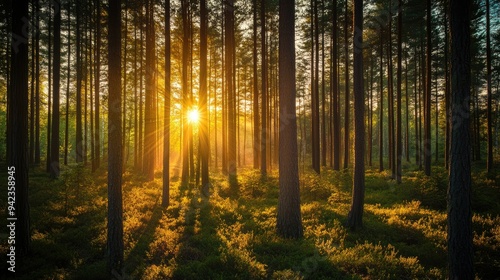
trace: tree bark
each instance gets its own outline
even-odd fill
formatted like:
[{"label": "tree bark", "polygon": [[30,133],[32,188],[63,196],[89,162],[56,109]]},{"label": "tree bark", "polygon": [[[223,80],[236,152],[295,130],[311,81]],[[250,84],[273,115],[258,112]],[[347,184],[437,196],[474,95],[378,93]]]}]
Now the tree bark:
[{"label": "tree bark", "polygon": [[451,64],[451,93],[452,119],[450,164],[448,194],[448,247],[449,279],[474,279],[473,262],[473,246],[471,196],[471,174],[469,128],[469,106],[471,85],[470,52],[470,1],[464,0],[451,0],[450,6]]},{"label": "tree bark", "polygon": [[57,178],[60,172],[59,159],[59,145],[60,111],[60,80],[61,72],[60,74],[61,58],[61,15],[60,2],[59,0],[55,0],[54,5],[54,41],[53,70],[53,88],[52,131],[51,137],[50,176],[53,178]]},{"label": "tree bark", "polygon": [[277,230],[280,235],[286,238],[299,238],[303,236],[303,230],[301,221],[298,165],[297,142],[296,103],[295,58],[295,13],[294,0],[279,0],[279,77],[279,104],[280,118],[279,129],[280,133],[279,140],[280,157],[279,162],[279,196],[277,222]]},{"label": "tree bark", "polygon": [[[24,18],[29,20],[28,7],[28,0],[19,0],[14,3],[12,8],[11,41],[11,59],[10,78],[7,107],[7,153],[8,175],[14,177],[11,181],[9,177],[8,192],[15,191],[15,198],[14,211],[8,211],[8,218],[15,218],[16,242],[15,253],[18,258],[27,255],[31,243],[30,232],[29,182],[28,175],[29,164],[28,160],[28,46],[27,39],[29,26],[25,26]],[[15,182],[14,186],[9,182]]]},{"label": "tree bark", "polygon": [[355,127],[354,148],[355,159],[354,160],[354,175],[352,197],[352,203],[347,222],[348,227],[354,230],[362,227],[362,218],[364,205],[365,173],[364,159],[365,145],[364,100],[363,65],[363,34],[363,0],[354,0],[354,29],[353,33],[354,67],[354,71],[353,75],[354,81],[354,123]]},{"label": "tree bark", "polygon": [[427,35],[426,58],[426,85],[424,105],[425,110],[424,115],[425,124],[424,125],[424,166],[424,171],[427,176],[431,176],[431,83],[432,79],[431,74],[431,66],[432,57],[431,59],[432,47],[431,42],[432,38],[431,21],[431,1],[427,0],[427,17],[426,21],[427,23],[426,27]]},{"label": "tree bark", "polygon": [[111,276],[122,275],[123,259],[123,217],[122,194],[122,168],[123,164],[122,155],[122,139],[121,106],[122,106],[121,97],[121,19],[120,21],[121,11],[120,0],[109,0],[108,31],[108,90],[109,94],[108,103],[108,143],[110,139],[114,143],[108,146],[108,209],[107,242],[108,272]]},{"label": "tree bark", "polygon": [[207,6],[206,0],[201,0],[200,3],[200,109],[200,144],[201,162],[202,192],[208,197],[209,185],[209,168],[208,164],[209,154],[209,147],[208,128],[209,124],[208,115],[207,92],[207,33],[208,23]]},{"label": "tree bark", "polygon": [[267,111],[268,107],[267,86],[267,63],[266,52],[267,54],[266,45],[266,30],[265,7],[266,0],[261,0],[261,51],[262,67],[261,66],[262,75],[261,83],[262,89],[262,99],[261,134],[260,140],[261,154],[261,175],[266,177],[267,173],[267,138],[269,134],[267,128]]}]

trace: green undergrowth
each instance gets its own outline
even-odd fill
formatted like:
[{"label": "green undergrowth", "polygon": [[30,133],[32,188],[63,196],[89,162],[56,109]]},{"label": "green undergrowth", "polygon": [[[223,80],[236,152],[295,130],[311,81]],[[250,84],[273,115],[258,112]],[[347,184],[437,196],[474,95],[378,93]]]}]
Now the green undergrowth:
[{"label": "green undergrowth", "polygon": [[[282,239],[275,231],[278,196],[278,173],[273,171],[264,179],[258,171],[239,169],[237,185],[229,186],[226,175],[211,173],[210,197],[200,195],[200,187],[192,183],[183,186],[176,178],[172,179],[169,208],[161,208],[161,173],[156,174],[155,180],[148,182],[131,170],[126,171],[123,178],[124,232],[124,267],[122,279],[445,279],[447,274],[446,247],[446,200],[447,176],[444,168],[434,167],[430,178],[417,170],[406,170],[401,185],[390,179],[390,172],[367,168],[364,222],[364,227],[354,232],[344,226],[351,203],[352,171],[334,171],[324,168],[320,176],[308,170],[300,174],[301,201],[304,238],[299,240]],[[80,165],[64,168],[60,180],[52,180],[39,169],[30,174],[30,196],[32,228],[32,250],[30,256],[18,264],[20,279],[106,279],[106,212],[107,202],[106,175],[103,171],[92,174]],[[491,279],[500,275],[500,175],[473,172],[473,190],[472,203],[476,274],[479,279]],[[7,247],[3,241],[0,248],[4,257]]]}]

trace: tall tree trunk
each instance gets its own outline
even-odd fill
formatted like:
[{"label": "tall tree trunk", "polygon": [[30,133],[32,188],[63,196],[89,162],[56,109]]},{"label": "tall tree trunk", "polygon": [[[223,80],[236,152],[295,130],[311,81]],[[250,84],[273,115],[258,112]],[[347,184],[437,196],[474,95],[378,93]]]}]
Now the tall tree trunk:
[{"label": "tall tree trunk", "polygon": [[451,88],[452,100],[452,118],[450,162],[448,196],[448,249],[449,279],[474,279],[473,262],[473,237],[472,230],[471,189],[470,145],[469,134],[469,105],[471,85],[470,52],[470,1],[462,0],[451,0],[450,5],[450,28],[452,60],[451,70],[452,80]]},{"label": "tall tree trunk", "polygon": [[265,7],[266,0],[261,0],[261,58],[262,68],[261,66],[262,76],[261,82],[262,90],[262,99],[261,132],[260,142],[261,146],[261,175],[266,176],[267,174],[267,139],[269,134],[267,128],[267,111],[268,107],[267,86],[267,63],[266,52],[267,54],[266,45],[266,30]]},{"label": "tall tree trunk", "polygon": [[364,100],[363,65],[363,54],[362,50],[363,40],[363,0],[354,0],[354,22],[353,47],[354,53],[353,57],[354,61],[354,71],[353,75],[354,83],[354,110],[355,126],[354,149],[355,153],[354,168],[354,177],[352,195],[352,203],[347,222],[348,227],[352,229],[356,229],[362,226],[362,217],[364,205],[365,175],[364,157],[365,145]]},{"label": "tall tree trunk", "polygon": [[144,147],[143,170],[147,180],[154,180],[156,140],[156,115],[154,102],[155,90],[155,32],[153,16],[154,6],[154,2],[148,0],[146,3],[146,80],[145,84],[146,88],[145,99],[145,123],[144,127],[145,133]]},{"label": "tall tree trunk", "polygon": [[345,10],[344,33],[344,37],[345,43],[344,41],[345,61],[345,94],[344,129],[344,164],[343,168],[346,169],[348,168],[349,160],[349,152],[350,143],[349,145],[350,133],[350,110],[349,77],[349,64],[348,31],[348,1],[350,0],[345,0]]},{"label": "tall tree trunk", "polygon": [[399,11],[398,16],[398,44],[397,49],[398,55],[397,64],[397,82],[398,80],[397,89],[397,94],[396,101],[397,99],[396,120],[397,118],[396,125],[396,179],[397,183],[401,183],[402,169],[402,125],[401,114],[402,92],[402,30],[402,0],[398,0]]},{"label": "tall tree trunk", "polygon": [[236,162],[236,123],[235,100],[235,91],[233,87],[234,79],[233,79],[235,71],[233,61],[235,59],[234,54],[234,0],[229,0],[225,2],[225,25],[226,35],[225,39],[226,51],[225,55],[226,71],[227,99],[228,137],[228,146],[227,159],[230,184],[235,184],[236,174],[237,169]]},{"label": "tall tree trunk", "polygon": [[51,146],[50,141],[51,143],[52,113],[51,114],[52,109],[52,83],[53,79],[52,74],[52,42],[52,9],[47,10],[49,14],[48,27],[48,68],[47,79],[48,85],[47,94],[47,127],[46,150],[46,172],[50,173],[50,169],[51,151],[50,153]]},{"label": "tall tree trunk", "polygon": [[[31,67],[30,95],[29,100],[30,104],[29,107],[30,111],[29,118],[29,163],[32,167],[34,163],[35,151],[35,93],[35,76],[36,78],[35,70],[36,72],[35,65],[35,34],[34,34],[37,30],[31,32]],[[30,1],[31,9],[31,24],[36,25],[35,18],[35,13],[37,13],[35,6],[35,1]]]},{"label": "tall tree trunk", "polygon": [[492,86],[491,77],[492,79],[491,62],[492,58],[491,55],[490,22],[490,1],[486,0],[486,51],[487,77],[487,140],[488,144],[487,153],[487,172],[491,174],[494,165],[493,158],[493,136],[492,129],[493,125],[492,108]]},{"label": "tall tree trunk", "polygon": [[259,138],[260,134],[259,111],[259,98],[257,65],[258,61],[257,56],[257,0],[253,0],[253,48],[252,52],[253,58],[253,147],[253,168],[258,170],[259,166],[259,144],[260,146]]},{"label": "tall tree trunk", "polygon": [[[35,145],[34,164],[39,165],[41,161],[40,140],[40,32],[35,32],[36,50],[35,66],[36,70],[35,72],[36,77],[35,102],[36,111],[35,122]],[[36,26],[39,26],[40,22],[40,6],[39,1],[34,1],[36,4]]]},{"label": "tall tree trunk", "polygon": [[379,107],[379,163],[379,172],[382,172],[384,169],[384,162],[383,160],[384,150],[383,123],[383,109],[384,105],[383,96],[383,39],[382,41],[383,35],[383,31],[381,26],[380,31],[380,61],[379,65],[380,69],[379,77],[380,75],[380,80]]},{"label": "tall tree trunk", "polygon": [[322,100],[322,104],[321,108],[322,112],[321,133],[321,162],[322,166],[326,166],[327,158],[327,153],[328,149],[327,144],[326,116],[326,109],[327,105],[326,101],[325,82],[325,37],[325,25],[323,21],[324,16],[325,6],[324,0],[321,0],[321,19],[322,17],[321,26],[321,48],[322,56],[321,54],[322,61],[321,82],[322,94],[321,92]]},{"label": "tall tree trunk", "polygon": [[92,167],[94,171],[100,167],[100,158],[101,154],[100,139],[100,65],[101,31],[101,2],[97,0],[95,1],[96,9],[96,13],[95,44],[95,72],[94,77],[95,81],[94,86],[95,87],[94,91],[95,97],[94,96],[95,107],[94,116],[95,128],[95,132],[94,137],[95,147],[94,156],[95,154],[94,162]]},{"label": "tall tree trunk", "polygon": [[82,64],[81,49],[82,45],[81,40],[81,14],[80,1],[76,1],[76,73],[77,71],[76,77],[77,81],[76,86],[76,162],[79,163],[83,162],[83,146],[82,123],[82,106],[81,102],[82,80]]},{"label": "tall tree trunk", "polygon": [[287,121],[281,121],[279,131],[280,131],[279,142],[280,149],[279,170],[279,196],[277,222],[277,230],[280,235],[287,238],[299,238],[303,236],[303,230],[301,221],[299,181],[297,154],[297,134],[296,111],[296,92],[295,69],[295,13],[294,0],[279,0],[279,95],[279,108],[281,117]]},{"label": "tall tree trunk", "polygon": [[107,244],[108,266],[108,273],[114,277],[118,275],[122,275],[123,260],[123,216],[122,193],[122,168],[123,164],[122,155],[122,146],[121,99],[121,21],[120,19],[121,11],[120,0],[109,0],[108,25],[108,90],[109,94],[108,103],[108,140],[112,140],[114,143],[108,146],[108,203]]},{"label": "tall tree trunk", "polygon": [[[127,8],[128,4],[128,0],[122,0],[124,3],[124,17],[125,17],[121,32],[123,32],[122,36],[123,44],[122,48],[123,48],[122,56],[123,62],[122,61],[123,68],[122,66],[123,75],[122,73],[123,85],[122,89],[123,93],[122,102],[123,102],[122,107],[123,114],[122,119],[122,123],[123,133],[122,142],[123,154],[124,166],[128,165],[127,164],[128,158],[128,148],[125,141],[127,137],[127,130],[126,126],[127,114],[127,71],[128,67],[127,66],[127,45],[128,37],[127,39],[128,29],[128,12]],[[130,128],[128,132],[130,133]],[[145,39],[148,40],[148,38]]]},{"label": "tall tree trunk", "polygon": [[208,22],[207,5],[206,0],[201,0],[200,3],[200,97],[199,95],[200,101],[200,143],[199,147],[201,156],[202,190],[204,195],[208,196],[209,186],[209,145],[208,128],[209,124],[208,115],[207,92],[207,36]]},{"label": "tall tree trunk", "polygon": [[449,43],[448,22],[449,18],[448,17],[448,9],[449,7],[447,2],[445,0],[445,10],[443,18],[444,18],[444,22],[445,44],[444,50],[445,70],[445,110],[446,118],[445,116],[446,121],[445,128],[446,132],[445,133],[445,167],[448,171],[449,168],[450,148],[450,120],[451,112],[450,103],[451,105],[450,98],[451,100],[450,92],[449,57]]},{"label": "tall tree trunk", "polygon": [[12,181],[9,177],[8,191],[15,191],[15,202],[14,206],[15,210],[8,212],[7,220],[13,220],[9,224],[15,224],[15,256],[20,257],[27,255],[30,245],[30,215],[28,185],[29,187],[28,171],[29,167],[28,156],[28,44],[18,40],[28,40],[24,37],[19,38],[19,34],[27,34],[22,31],[28,31],[23,20],[29,19],[28,8],[28,0],[20,0],[13,3],[11,29],[11,50],[10,79],[7,104],[7,153],[8,175],[14,177]]},{"label": "tall tree trunk", "polygon": [[66,99],[65,120],[65,129],[64,152],[64,165],[68,165],[69,133],[69,115],[70,83],[71,69],[70,71],[71,63],[71,3],[68,3],[68,20],[67,24],[68,32],[68,43],[67,47],[68,51],[67,66],[67,74],[66,95]]},{"label": "tall tree trunk", "polygon": [[60,172],[59,161],[59,139],[60,117],[59,111],[60,103],[60,81],[61,51],[61,10],[57,10],[56,7],[60,7],[60,0],[55,0],[54,7],[54,36],[53,77],[53,90],[52,131],[51,146],[50,175],[53,178],[57,178]]},{"label": "tall tree trunk", "polygon": [[[418,68],[417,66],[418,58],[417,56],[415,57],[414,66],[414,107],[415,107],[414,111],[415,122],[414,120],[415,134],[415,164],[420,165],[420,145],[419,127],[420,119],[419,112],[420,108],[419,101],[419,92],[418,79],[419,73]],[[414,49],[415,54],[416,56],[417,54],[417,49],[416,45]]]},{"label": "tall tree trunk", "polygon": [[183,184],[187,184],[189,177],[189,140],[187,119],[188,109],[188,79],[187,81],[188,74],[187,70],[188,62],[189,34],[188,29],[188,0],[182,0],[181,2],[182,24],[183,28],[182,53],[182,74],[181,78],[182,94],[182,115],[181,119],[182,129],[182,171],[181,180]]},{"label": "tall tree trunk", "polygon": [[319,74],[319,49],[318,6],[318,0],[312,0],[311,3],[312,15],[311,22],[312,26],[311,30],[312,34],[311,39],[312,54],[311,61],[312,76],[311,81],[311,96],[312,134],[312,166],[315,172],[319,174],[320,172],[320,130],[319,107],[318,72]]},{"label": "tall tree trunk", "polygon": [[337,18],[337,11],[338,9],[336,0],[333,4],[332,29],[332,66],[331,71],[332,89],[332,99],[331,103],[333,115],[332,117],[333,119],[333,129],[332,133],[333,137],[333,145],[332,149],[333,157],[333,170],[340,170],[340,119],[339,108],[338,73],[337,69],[338,65],[337,55],[338,53]]},{"label": "tall tree trunk", "polygon": [[165,88],[164,119],[164,132],[163,155],[163,177],[162,200],[162,206],[166,208],[169,204],[170,192],[169,193],[170,175],[170,163],[169,159],[170,153],[170,116],[171,94],[171,63],[170,59],[171,55],[171,43],[170,20],[170,1],[165,1],[165,85],[164,83]]},{"label": "tall tree trunk", "polygon": [[[391,13],[389,19],[388,28],[387,63],[388,71],[387,69],[388,87],[388,135],[389,139],[388,143],[389,155],[389,167],[391,170],[391,178],[396,180],[396,169],[395,138],[394,115],[394,104],[393,67],[392,39],[392,15]],[[392,6],[392,1],[390,1],[390,6]]]},{"label": "tall tree trunk", "polygon": [[432,79],[431,74],[431,63],[432,59],[431,55],[432,51],[431,38],[432,40],[431,19],[431,1],[427,0],[427,12],[426,27],[427,35],[426,58],[426,85],[425,96],[424,109],[425,107],[424,118],[425,122],[424,127],[424,167],[424,171],[427,176],[430,176],[431,172],[431,83]]}]

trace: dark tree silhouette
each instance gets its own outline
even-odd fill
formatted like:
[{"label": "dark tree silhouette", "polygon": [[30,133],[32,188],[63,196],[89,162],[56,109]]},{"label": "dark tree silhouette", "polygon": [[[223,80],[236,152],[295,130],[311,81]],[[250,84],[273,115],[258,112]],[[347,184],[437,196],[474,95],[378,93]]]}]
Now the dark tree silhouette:
[{"label": "dark tree silhouette", "polygon": [[364,205],[365,177],[364,155],[365,147],[364,99],[363,64],[363,51],[362,53],[363,38],[362,34],[363,30],[363,0],[354,0],[354,29],[353,33],[354,65],[353,71],[354,87],[354,123],[355,127],[354,148],[354,177],[352,195],[352,203],[347,222],[348,227],[352,229],[356,229],[362,226],[362,217]]},{"label": "dark tree silhouette", "polygon": [[493,134],[492,129],[493,125],[492,112],[492,83],[491,81],[492,77],[491,62],[492,60],[491,55],[490,20],[490,1],[486,0],[486,57],[487,71],[486,75],[487,83],[487,145],[487,172],[491,173],[493,166]]},{"label": "dark tree silhouette", "polygon": [[266,0],[261,0],[261,15],[260,13],[261,21],[261,58],[262,68],[261,66],[262,76],[261,82],[262,90],[262,103],[261,126],[260,148],[261,150],[261,175],[267,175],[267,138],[269,134],[268,132],[267,119],[268,100],[267,93],[267,58],[266,51],[267,53],[266,44],[266,29],[265,8]]},{"label": "dark tree silhouette", "polygon": [[170,192],[169,194],[170,174],[170,164],[169,160],[170,150],[170,115],[171,93],[171,63],[170,59],[171,51],[171,44],[170,21],[170,1],[165,1],[165,82],[165,90],[164,117],[164,132],[163,155],[163,179],[162,206],[166,208],[169,204]]},{"label": "dark tree silhouette", "polygon": [[155,31],[153,18],[154,2],[148,0],[146,3],[146,62],[145,105],[145,119],[144,130],[145,134],[144,143],[143,171],[148,181],[154,179],[156,139],[156,117],[154,100],[155,98],[155,73],[156,69],[155,54]]},{"label": "dark tree silhouette", "polygon": [[259,98],[258,81],[257,62],[258,64],[257,55],[257,0],[252,0],[253,6],[253,48],[252,52],[253,60],[253,166],[255,169],[259,168],[259,152],[260,144],[259,139],[260,135],[259,108]]},{"label": "dark tree silhouette", "polygon": [[279,0],[279,7],[279,106],[280,118],[279,129],[280,133],[279,138],[279,153],[280,157],[279,162],[279,195],[277,225],[277,231],[281,236],[289,238],[300,238],[303,234],[303,230],[301,221],[298,164],[297,139],[296,106],[296,89],[295,66],[295,28],[294,23],[295,11],[294,0]]},{"label": "dark tree silhouette", "polygon": [[339,102],[338,79],[338,73],[337,69],[338,65],[337,55],[338,51],[337,32],[337,1],[334,1],[332,8],[333,9],[332,14],[332,52],[331,83],[331,87],[332,95],[331,99],[332,123],[332,143],[333,141],[332,150],[332,156],[333,160],[332,164],[334,170],[339,170],[340,166],[340,125]]},{"label": "dark tree silhouette", "polygon": [[60,114],[60,79],[61,75],[60,71],[61,65],[61,18],[60,1],[55,0],[54,5],[54,41],[53,70],[53,96],[52,123],[50,163],[50,176],[53,178],[57,178],[60,172],[59,161],[59,142]]},{"label": "dark tree silhouette", "polygon": [[108,207],[107,242],[108,272],[115,277],[122,274],[123,256],[123,216],[122,193],[122,167],[123,163],[122,156],[122,144],[121,109],[122,105],[121,98],[121,18],[121,0],[110,0],[108,14],[108,91],[109,95],[108,100],[108,140],[114,141],[112,145],[108,145]]},{"label": "dark tree silhouette", "polygon": [[200,3],[200,101],[200,142],[201,164],[202,190],[205,195],[208,195],[209,179],[209,169],[208,162],[209,156],[208,117],[207,90],[207,34],[208,24],[207,5],[206,0],[201,0]]},{"label": "dark tree silhouette", "polygon": [[470,50],[470,0],[450,0],[450,7],[451,64],[451,98],[452,114],[451,145],[448,196],[448,245],[449,279],[474,279],[473,262],[473,247],[471,199],[471,176],[469,126],[469,104],[471,87]]},{"label": "dark tree silhouette", "polygon": [[397,103],[396,116],[396,167],[396,179],[397,183],[401,183],[402,169],[402,125],[401,114],[402,92],[402,29],[402,0],[398,0],[398,4],[399,10],[397,27],[398,31],[397,48],[398,57],[397,62],[397,88],[396,99]]},{"label": "dark tree silhouette", "polygon": [[20,0],[13,3],[11,29],[11,47],[10,90],[8,90],[7,117],[7,153],[8,175],[15,178],[8,181],[15,182],[15,189],[12,189],[12,184],[8,184],[8,191],[15,191],[15,212],[8,212],[8,218],[16,218],[15,247],[17,257],[26,255],[30,246],[30,214],[28,184],[29,186],[28,173],[29,166],[28,157],[28,46],[27,39],[29,27],[25,25],[25,19],[29,23],[28,6],[28,0]]},{"label": "dark tree silhouette", "polygon": [[432,44],[431,15],[431,0],[427,0],[427,11],[426,20],[427,24],[426,27],[427,35],[426,58],[426,86],[424,102],[424,141],[423,145],[424,159],[424,171],[427,176],[430,176],[431,172],[431,89],[432,77],[431,75],[432,59],[431,55],[432,51]]}]

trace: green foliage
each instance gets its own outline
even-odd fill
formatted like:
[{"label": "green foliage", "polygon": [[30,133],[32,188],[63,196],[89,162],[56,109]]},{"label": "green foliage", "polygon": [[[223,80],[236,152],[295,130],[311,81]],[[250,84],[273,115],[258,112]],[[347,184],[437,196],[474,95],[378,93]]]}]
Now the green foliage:
[{"label": "green foliage", "polygon": [[[230,188],[226,176],[216,173],[211,174],[212,186],[209,199],[201,195],[199,187],[192,184],[183,186],[177,181],[171,182],[171,204],[166,210],[160,207],[161,177],[147,183],[139,176],[128,170],[124,174],[123,194],[124,216],[125,275],[131,279],[444,279],[447,273],[446,252],[446,170],[436,167],[432,177],[426,177],[419,171],[408,171],[399,185],[388,179],[389,174],[367,170],[364,227],[353,233],[344,226],[349,209],[352,180],[350,171],[333,171],[325,169],[320,176],[308,171],[301,174],[301,208],[305,237],[300,240],[281,239],[276,233],[276,214],[279,191],[276,172],[271,172],[266,179],[262,178],[257,170],[239,170],[238,188]],[[31,174],[31,202],[33,235],[32,254],[20,266],[22,279],[106,279],[106,215],[107,181],[105,172],[91,174],[85,166],[64,167],[60,180],[53,180],[38,170]],[[476,272],[478,277],[488,279],[496,277],[500,270],[500,260],[499,175],[473,174],[473,222]],[[2,254],[7,250],[3,243],[0,248]]]}]

